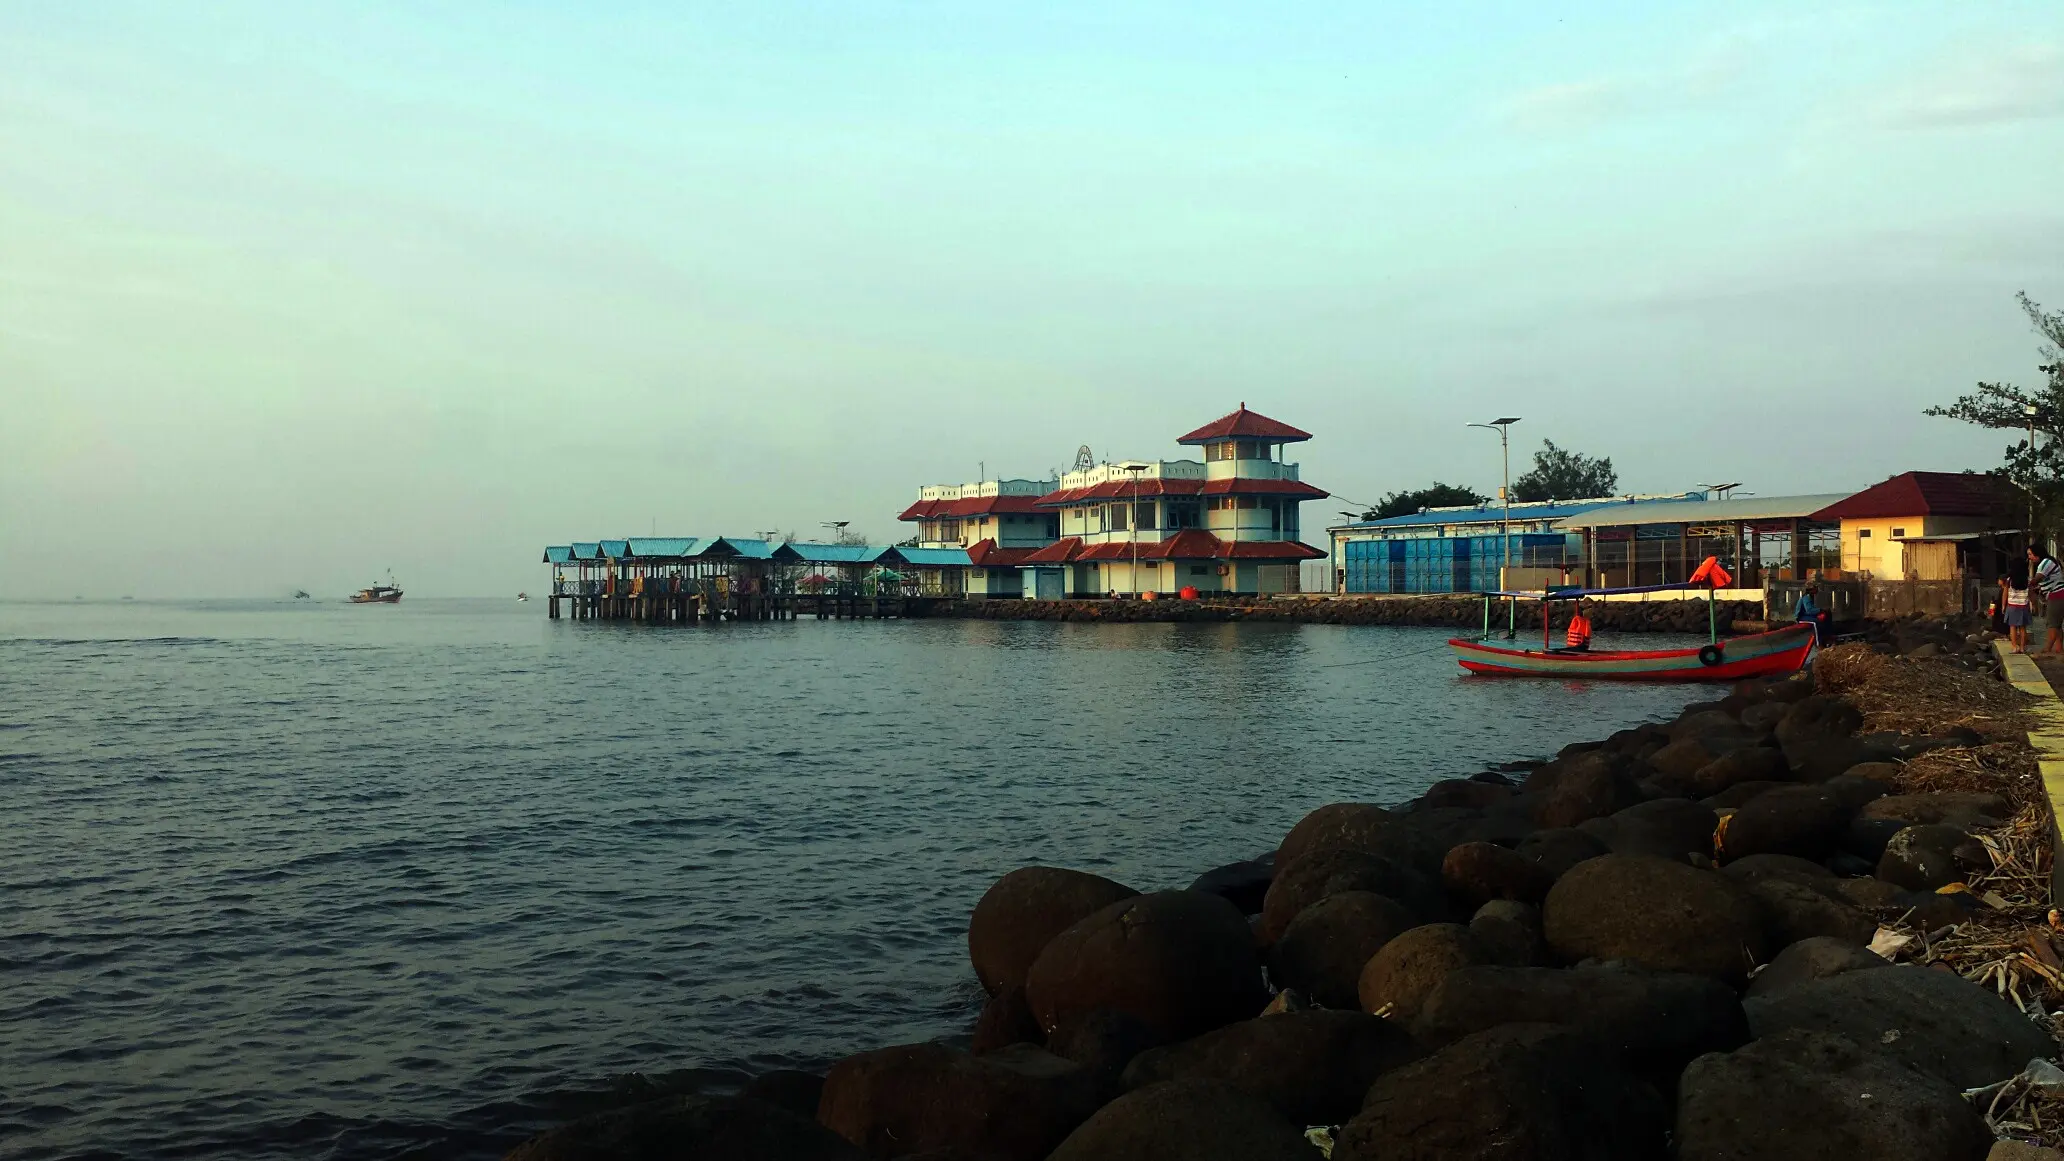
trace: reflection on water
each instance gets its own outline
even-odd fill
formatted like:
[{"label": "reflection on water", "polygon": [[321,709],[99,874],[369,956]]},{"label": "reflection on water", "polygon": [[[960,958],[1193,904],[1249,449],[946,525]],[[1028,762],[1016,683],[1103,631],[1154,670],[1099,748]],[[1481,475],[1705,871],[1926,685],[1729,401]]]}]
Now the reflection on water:
[{"label": "reflection on water", "polygon": [[629,1071],[817,1065],[853,1050],[964,1029],[978,1001],[964,958],[965,915],[994,876],[1030,861],[1089,867],[1145,889],[1183,885],[1206,866],[1267,850],[1304,811],[1327,800],[1399,800],[1431,781],[1675,711],[1695,690],[1464,679],[1440,645],[1444,630],[1277,625],[811,621],[667,629],[546,621],[535,602],[412,602],[397,606],[131,603],[0,606],[0,787],[10,818],[0,863],[9,909],[0,955],[0,1149],[19,1156],[124,1155],[489,1156],[553,1112],[546,1095]]}]

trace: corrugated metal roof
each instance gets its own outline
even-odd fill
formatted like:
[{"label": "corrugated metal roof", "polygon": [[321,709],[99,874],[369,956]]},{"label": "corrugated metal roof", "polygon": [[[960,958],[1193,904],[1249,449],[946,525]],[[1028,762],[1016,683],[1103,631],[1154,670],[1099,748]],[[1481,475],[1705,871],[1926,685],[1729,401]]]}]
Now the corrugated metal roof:
[{"label": "corrugated metal roof", "polygon": [[629,540],[604,540],[598,542],[601,553],[606,557],[619,559],[629,555]]},{"label": "corrugated metal roof", "polygon": [[720,536],[703,545],[698,554],[706,556],[734,556],[746,559],[761,560],[771,559],[774,555],[774,546],[764,539]]},{"label": "corrugated metal roof", "polygon": [[677,558],[692,555],[699,538],[653,538],[631,538],[628,542],[630,556],[643,558]]},{"label": "corrugated metal roof", "polygon": [[601,553],[599,544],[595,542],[575,542],[571,547],[573,556],[577,560],[595,560],[600,559]]},{"label": "corrugated metal roof", "polygon": [[1562,520],[1561,527],[1569,530],[1651,524],[1711,524],[1782,519],[1805,518],[1847,497],[1849,493],[1794,496],[1752,497],[1725,500],[1646,503],[1635,505],[1619,505],[1594,510]]},{"label": "corrugated metal roof", "polygon": [[573,559],[573,549],[568,546],[547,546],[544,551],[543,563],[567,563]]},{"label": "corrugated metal roof", "polygon": [[[1531,522],[1562,519],[1610,507],[1654,506],[1658,504],[1711,503],[1698,498],[1704,493],[1688,492],[1682,496],[1665,499],[1615,500],[1596,499],[1570,502],[1513,504],[1510,520]],[[1415,527],[1435,525],[1499,524],[1504,517],[1504,509],[1493,501],[1471,509],[1439,509],[1370,521],[1355,522],[1340,527],[1357,530]]]},{"label": "corrugated metal roof", "polygon": [[823,544],[803,542],[789,542],[774,550],[773,554],[776,559],[789,559],[812,563],[858,564],[872,562],[888,550],[876,546]]},{"label": "corrugated metal roof", "polygon": [[892,555],[913,566],[966,566],[972,563],[969,552],[963,548],[928,548],[899,546],[885,551],[884,556]]}]

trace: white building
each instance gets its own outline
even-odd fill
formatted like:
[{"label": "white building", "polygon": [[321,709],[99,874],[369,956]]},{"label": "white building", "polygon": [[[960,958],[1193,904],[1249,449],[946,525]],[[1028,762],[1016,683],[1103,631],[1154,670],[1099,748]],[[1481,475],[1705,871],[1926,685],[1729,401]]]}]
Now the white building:
[{"label": "white building", "polygon": [[1034,550],[1054,542],[1058,535],[1058,516],[1039,506],[1040,498],[1056,490],[1056,480],[997,479],[957,485],[928,485],[920,488],[920,499],[899,515],[898,520],[917,523],[920,548],[966,548],[970,560],[966,592],[971,597],[1016,597],[1024,595],[1018,566]]}]

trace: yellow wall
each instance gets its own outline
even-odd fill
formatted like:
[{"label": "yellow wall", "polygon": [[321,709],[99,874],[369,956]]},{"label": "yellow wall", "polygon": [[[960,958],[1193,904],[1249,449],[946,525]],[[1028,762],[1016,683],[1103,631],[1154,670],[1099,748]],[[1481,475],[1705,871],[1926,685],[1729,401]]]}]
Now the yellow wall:
[{"label": "yellow wall", "polygon": [[1845,519],[1841,522],[1842,566],[1845,572],[1868,572],[1876,580],[1905,580],[1904,549],[1897,537],[1940,536],[1987,531],[1993,522],[1982,517],[1933,516],[1906,517],[1858,520]]}]

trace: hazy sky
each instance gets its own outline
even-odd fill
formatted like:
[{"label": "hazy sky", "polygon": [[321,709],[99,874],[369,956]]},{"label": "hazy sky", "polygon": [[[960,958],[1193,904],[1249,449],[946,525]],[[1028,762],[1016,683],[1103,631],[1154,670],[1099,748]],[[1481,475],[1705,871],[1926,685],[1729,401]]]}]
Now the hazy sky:
[{"label": "hazy sky", "polygon": [[[541,545],[613,535],[747,533],[845,519],[883,541],[920,484],[1067,468],[1079,443],[1104,456],[1174,456],[1173,437],[1245,402],[1318,435],[1299,451],[1309,481],[1359,501],[1435,479],[1494,487],[1497,442],[1464,421],[1518,414],[1516,464],[1544,437],[1615,459],[1624,488],[1659,492],[1725,476],[1764,494],[1857,488],[1900,470],[1990,466],[2004,439],[1917,414],[1984,377],[2032,381],[2035,342],[2011,294],[2064,303],[2064,4],[1698,5],[1273,5],[424,3],[0,3],[0,596],[336,594],[393,570],[414,595],[499,595],[544,584]],[[1341,504],[1307,505],[1311,539]]]}]

